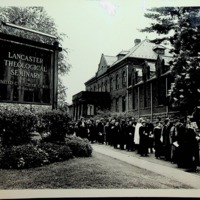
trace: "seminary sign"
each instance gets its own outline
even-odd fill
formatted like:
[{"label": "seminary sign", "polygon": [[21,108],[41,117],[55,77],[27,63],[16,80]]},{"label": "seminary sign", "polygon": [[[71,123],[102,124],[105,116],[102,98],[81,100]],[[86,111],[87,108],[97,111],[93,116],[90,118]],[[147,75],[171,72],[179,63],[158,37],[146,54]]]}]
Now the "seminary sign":
[{"label": "seminary sign", "polygon": [[9,102],[39,104],[55,104],[57,101],[57,74],[58,72],[57,67],[58,61],[57,59],[58,55],[58,51],[62,51],[60,47],[53,45],[49,45],[20,38],[13,36],[2,34],[0,34],[0,98],[0,102]]}]

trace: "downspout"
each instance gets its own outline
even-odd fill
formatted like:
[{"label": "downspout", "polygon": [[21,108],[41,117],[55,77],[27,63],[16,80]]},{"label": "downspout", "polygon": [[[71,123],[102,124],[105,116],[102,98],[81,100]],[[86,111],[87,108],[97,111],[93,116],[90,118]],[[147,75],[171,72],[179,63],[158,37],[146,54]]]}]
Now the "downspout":
[{"label": "downspout", "polygon": [[[166,75],[166,96],[167,98],[168,88],[168,79]],[[169,110],[168,105],[166,105],[166,116],[168,116]]]},{"label": "downspout", "polygon": [[151,123],[153,120],[153,96],[152,91],[153,93],[152,88],[152,81],[150,85],[151,99]]},{"label": "downspout", "polygon": [[127,103],[126,110],[128,113],[129,109],[129,93],[128,88],[129,86],[128,79],[129,81],[128,76],[128,65],[126,66],[127,72]]},{"label": "downspout", "polygon": [[138,84],[138,120],[140,117],[140,101],[139,103],[140,99],[139,86]]}]

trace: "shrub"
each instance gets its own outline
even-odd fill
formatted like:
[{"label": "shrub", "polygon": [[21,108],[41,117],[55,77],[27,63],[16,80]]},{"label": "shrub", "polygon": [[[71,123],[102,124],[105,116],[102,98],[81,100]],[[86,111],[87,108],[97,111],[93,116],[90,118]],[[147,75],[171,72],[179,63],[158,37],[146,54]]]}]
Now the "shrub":
[{"label": "shrub", "polygon": [[40,146],[42,150],[43,150],[48,154],[48,158],[50,162],[54,162],[58,161],[67,160],[73,157],[72,151],[71,150],[69,146],[65,145],[56,144],[47,142],[42,142]]},{"label": "shrub", "polygon": [[33,130],[37,122],[37,118],[36,115],[28,110],[15,110],[1,109],[0,112],[0,131],[2,143],[3,146],[19,145],[24,144],[30,142],[31,135],[30,134]]},{"label": "shrub", "polygon": [[88,140],[87,139],[83,139],[79,137],[73,136],[67,136],[65,140],[66,144],[69,146],[72,151],[73,155],[77,157],[88,157],[92,155],[92,148]]},{"label": "shrub", "polygon": [[91,156],[92,152],[92,148],[87,139],[82,139],[78,137],[74,136],[68,136],[66,139],[65,143],[61,143],[55,144],[56,143],[43,142],[38,146],[31,144],[21,145],[9,147],[0,147],[0,168],[13,169],[18,169],[38,167],[47,164],[54,162],[67,160],[73,157],[73,156],[80,157],[87,157]]},{"label": "shrub", "polygon": [[7,148],[3,148],[1,149],[0,158],[0,167],[9,169],[7,168],[19,169],[36,167],[44,165],[49,163],[48,158],[48,156],[44,151],[37,147],[30,144],[26,145],[23,145],[15,146]]},{"label": "shrub", "polygon": [[57,141],[64,141],[65,136],[67,132],[67,129],[69,118],[67,113],[55,110],[56,111],[51,111],[43,113],[39,113],[38,116],[38,124],[37,128],[38,132],[42,133],[43,132],[48,132],[50,133],[49,137],[46,138],[46,141],[52,142]]}]

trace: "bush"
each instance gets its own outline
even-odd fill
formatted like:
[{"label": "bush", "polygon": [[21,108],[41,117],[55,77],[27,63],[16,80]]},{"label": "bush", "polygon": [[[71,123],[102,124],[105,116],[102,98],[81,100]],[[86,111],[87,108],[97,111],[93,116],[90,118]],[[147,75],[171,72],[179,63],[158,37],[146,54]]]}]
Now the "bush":
[{"label": "bush", "polygon": [[30,142],[31,136],[30,134],[33,130],[37,122],[37,118],[36,115],[28,110],[15,110],[1,109],[0,112],[0,131],[2,143],[3,146],[19,145],[24,144]]},{"label": "bush", "polygon": [[82,139],[78,137],[74,136],[68,136],[65,141],[65,143],[60,143],[54,144],[56,143],[43,142],[38,146],[31,144],[21,145],[9,147],[1,147],[0,150],[0,168],[13,169],[20,169],[37,167],[54,162],[67,160],[73,157],[73,156],[78,157],[88,157],[92,155],[92,148],[87,139]]},{"label": "bush", "polygon": [[59,111],[55,110],[57,111],[51,111],[43,113],[39,113],[38,116],[38,124],[37,129],[41,134],[44,132],[49,132],[50,134],[48,138],[46,138],[46,141],[50,142],[59,141],[63,141],[64,143],[66,132],[67,134],[67,130],[69,118],[67,113]]},{"label": "bush", "polygon": [[72,151],[71,150],[69,146],[65,145],[55,144],[47,142],[43,142],[45,143],[41,143],[40,148],[48,154],[48,158],[50,162],[54,162],[58,161],[67,160],[73,157]]},{"label": "bush", "polygon": [[1,148],[0,159],[0,167],[10,169],[10,168],[17,169],[29,168],[41,166],[49,163],[48,158],[48,156],[44,151],[37,147],[30,144],[28,145],[23,145],[15,146],[7,148]]},{"label": "bush", "polygon": [[72,151],[73,155],[76,157],[88,157],[92,155],[92,148],[88,140],[87,139],[83,139],[79,137],[73,136],[67,136],[65,140],[66,144],[69,146]]}]

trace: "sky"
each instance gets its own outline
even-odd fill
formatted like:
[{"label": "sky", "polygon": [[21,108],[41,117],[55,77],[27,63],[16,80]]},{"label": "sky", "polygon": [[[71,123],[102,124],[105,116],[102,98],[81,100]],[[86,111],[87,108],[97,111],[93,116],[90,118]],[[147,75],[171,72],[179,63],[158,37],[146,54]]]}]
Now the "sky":
[{"label": "sky", "polygon": [[136,38],[145,39],[148,34],[143,34],[137,30],[145,27],[149,20],[144,18],[144,13],[146,9],[145,1],[141,1],[133,0],[135,1],[109,0],[71,0],[67,1],[62,1],[64,6],[55,9],[53,5],[46,6],[46,10],[50,13],[51,16],[55,16],[55,21],[61,31],[66,33],[68,37],[65,41],[64,45],[69,49],[69,62],[72,66],[68,76],[63,77],[63,81],[67,88],[67,102],[70,103],[73,95],[81,91],[85,90],[85,82],[96,74],[102,53],[106,55],[116,56],[122,49],[127,50],[134,46],[134,41]]},{"label": "sky", "polygon": [[[0,0],[0,6],[43,6],[46,10],[49,16],[53,18],[58,29],[58,33],[65,33],[67,36],[61,46],[68,49],[68,61],[71,66],[69,73],[62,78],[64,84],[67,88],[66,92],[67,94],[67,103],[71,104],[73,95],[86,89],[84,83],[96,74],[102,53],[106,55],[115,56],[122,50],[127,50],[134,46],[134,39],[139,39],[144,40],[145,38],[152,39],[156,38],[157,34],[141,33],[139,30],[149,25],[152,21],[144,17],[144,13],[148,11],[146,9],[157,6],[172,6],[189,5],[186,0],[178,1],[180,0],[31,0],[14,0],[16,1],[8,0]],[[198,0],[190,1],[189,4],[190,5],[196,5]]]}]

